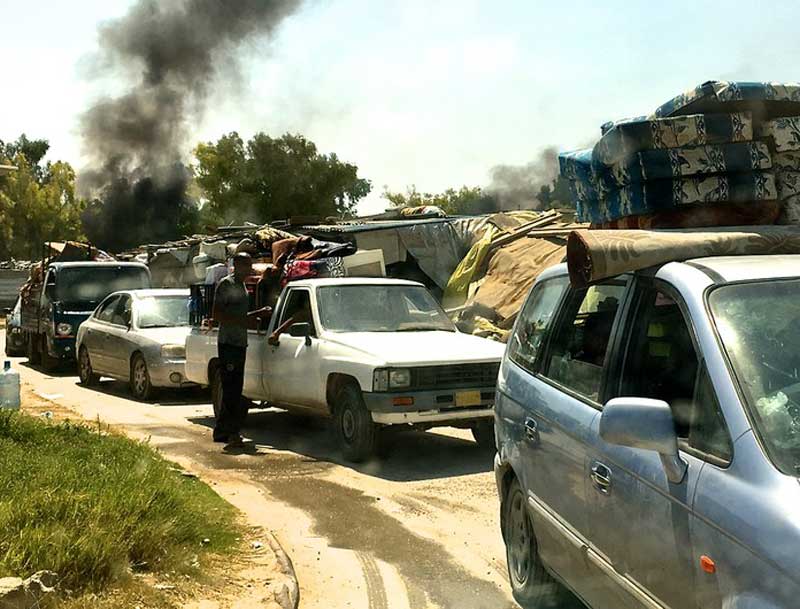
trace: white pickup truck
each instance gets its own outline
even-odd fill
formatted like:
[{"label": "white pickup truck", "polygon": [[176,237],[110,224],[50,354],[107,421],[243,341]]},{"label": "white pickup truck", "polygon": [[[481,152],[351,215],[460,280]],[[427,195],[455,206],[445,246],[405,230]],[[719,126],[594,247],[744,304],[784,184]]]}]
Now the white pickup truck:
[{"label": "white pickup truck", "polygon": [[[477,443],[494,446],[493,411],[497,374],[505,345],[459,332],[423,284],[393,279],[342,278],[295,281],[284,289],[266,333],[249,331],[243,395],[251,400],[305,414],[332,417],[345,457],[353,462],[367,459],[375,453],[382,427],[394,425],[409,425],[423,429],[441,425],[471,428]],[[210,385],[216,413],[221,400],[221,380],[217,355],[217,330],[193,329],[186,342],[186,377],[194,383]]]}]

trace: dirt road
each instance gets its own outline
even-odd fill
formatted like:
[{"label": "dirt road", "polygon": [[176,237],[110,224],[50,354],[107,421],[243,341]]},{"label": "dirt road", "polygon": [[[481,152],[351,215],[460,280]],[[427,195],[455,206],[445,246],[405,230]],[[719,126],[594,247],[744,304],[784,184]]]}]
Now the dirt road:
[{"label": "dirt road", "polygon": [[505,568],[504,551],[498,528],[498,505],[491,468],[492,454],[477,447],[468,432],[441,428],[427,433],[405,432],[392,439],[384,459],[357,467],[342,461],[324,422],[293,417],[279,410],[252,410],[244,435],[252,442],[244,454],[230,455],[211,442],[212,410],[206,393],[198,391],[164,393],[153,403],[139,403],[130,398],[125,384],[105,380],[95,389],[82,388],[70,371],[50,376],[30,367],[24,359],[14,361],[23,381],[30,384],[39,395],[92,420],[99,418],[159,447],[167,457],[202,470],[202,476],[254,520],[273,531],[293,561],[300,584],[301,609],[420,609],[430,607],[469,609],[504,609],[516,607],[511,599]]}]

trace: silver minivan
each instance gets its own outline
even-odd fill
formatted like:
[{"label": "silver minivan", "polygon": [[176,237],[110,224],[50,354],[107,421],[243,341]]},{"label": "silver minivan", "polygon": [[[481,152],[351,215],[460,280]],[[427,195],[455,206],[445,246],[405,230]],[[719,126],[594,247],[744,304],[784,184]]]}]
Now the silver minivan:
[{"label": "silver minivan", "polygon": [[566,265],[551,268],[538,278],[515,324],[499,375],[496,415],[497,453],[495,465],[510,578],[515,597],[523,607],[559,607],[568,589],[588,606],[599,609],[655,608],[750,609],[800,608],[800,277],[800,256],[739,256],[696,259],[611,278],[581,289],[570,287]]}]

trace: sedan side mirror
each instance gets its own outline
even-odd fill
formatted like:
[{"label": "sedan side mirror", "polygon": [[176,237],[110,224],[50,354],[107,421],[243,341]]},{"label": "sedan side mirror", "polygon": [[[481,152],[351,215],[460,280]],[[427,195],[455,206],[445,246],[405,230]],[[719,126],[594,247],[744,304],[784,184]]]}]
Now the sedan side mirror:
[{"label": "sedan side mirror", "polygon": [[679,456],[677,439],[672,412],[669,405],[664,401],[642,398],[614,398],[605,404],[600,418],[599,431],[601,438],[608,443],[658,452],[668,479],[671,483],[680,484],[684,479],[688,466]]},{"label": "sedan side mirror", "polygon": [[301,323],[295,323],[290,326],[288,330],[288,334],[293,337],[301,337],[305,338],[305,344],[310,347],[311,343],[311,336],[312,332],[311,328],[311,324],[303,322]]}]

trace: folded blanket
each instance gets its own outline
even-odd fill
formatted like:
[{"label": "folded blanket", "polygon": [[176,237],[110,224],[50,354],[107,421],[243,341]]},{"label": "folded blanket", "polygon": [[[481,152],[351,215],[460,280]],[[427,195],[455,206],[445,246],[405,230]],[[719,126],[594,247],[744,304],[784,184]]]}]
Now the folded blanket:
[{"label": "folded blanket", "polygon": [[800,227],[774,226],[760,226],[736,229],[729,228],[673,231],[613,230],[577,230],[570,233],[567,242],[567,261],[570,279],[573,286],[579,288],[603,279],[673,261],[680,261],[698,257],[718,255],[800,254]]},{"label": "folded blanket", "polygon": [[775,224],[784,209],[780,201],[764,201],[756,203],[712,203],[680,207],[669,211],[633,216],[624,217],[617,220],[596,225],[592,225],[591,229],[668,229],[695,228],[719,226],[742,226]]},{"label": "folded blanket", "polygon": [[760,125],[757,130],[760,137],[767,137],[772,139],[775,150],[779,152],[800,150],[800,117],[795,116],[791,117],[781,117],[767,121]]},{"label": "folded blanket", "polygon": [[656,109],[651,118],[658,118],[703,113],[753,111],[755,123],[777,116],[800,115],[800,83],[743,82],[708,81],[691,90],[678,95]]},{"label": "folded blanket", "polygon": [[562,176],[570,180],[586,180],[600,193],[605,193],[630,184],[643,181],[720,173],[732,173],[762,170],[771,168],[772,160],[767,144],[763,142],[744,142],[691,147],[685,147],[642,151],[610,166],[605,166],[594,161],[592,151],[587,149],[559,154],[559,160]]},{"label": "folded blanket", "polygon": [[641,117],[637,119],[628,119],[607,125],[604,134],[594,147],[594,160],[599,163],[609,165],[622,161],[638,151],[720,143],[749,141],[753,139],[752,117],[749,112],[727,114],[698,114],[678,117],[647,120]]},{"label": "folded blanket", "polygon": [[632,215],[646,214],[669,210],[682,205],[715,202],[753,202],[777,199],[775,175],[765,172],[737,173],[696,177],[658,180],[636,183],[605,193],[598,192],[592,185],[580,180],[570,182],[573,198],[581,203],[579,221],[601,223]]}]

